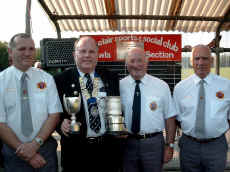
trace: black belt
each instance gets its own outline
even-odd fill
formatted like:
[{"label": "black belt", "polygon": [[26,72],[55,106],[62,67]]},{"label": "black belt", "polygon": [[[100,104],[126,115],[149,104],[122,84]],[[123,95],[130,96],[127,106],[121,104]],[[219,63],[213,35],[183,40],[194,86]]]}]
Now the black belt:
[{"label": "black belt", "polygon": [[160,134],[162,134],[162,132],[156,132],[154,133],[139,134],[132,134],[127,137],[129,138],[139,139],[137,140],[141,139],[145,139],[150,138],[156,136]]},{"label": "black belt", "polygon": [[97,137],[89,137],[84,139],[84,141],[88,144],[100,144],[104,143],[105,139],[103,136],[99,136]]},{"label": "black belt", "polygon": [[212,142],[218,139],[223,136],[224,135],[222,135],[218,137],[214,138],[200,139],[187,135],[183,133],[183,135],[184,135],[188,138],[196,142],[201,143],[205,143]]}]

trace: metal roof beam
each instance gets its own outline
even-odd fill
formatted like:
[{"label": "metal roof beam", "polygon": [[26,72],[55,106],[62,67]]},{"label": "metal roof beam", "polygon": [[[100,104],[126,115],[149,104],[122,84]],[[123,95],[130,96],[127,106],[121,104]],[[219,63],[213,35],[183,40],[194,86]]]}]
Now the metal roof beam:
[{"label": "metal roof beam", "polygon": [[45,0],[38,0],[38,1],[45,11],[50,19],[54,24],[57,32],[57,37],[60,38],[61,38],[61,31],[59,23],[56,21],[59,20],[54,17],[52,16],[54,16],[52,12],[50,11],[48,7],[44,1]]},{"label": "metal roof beam", "polygon": [[219,32],[220,34],[221,28],[225,22],[230,22],[229,20],[230,16],[230,4],[228,8],[228,9],[225,15],[222,20],[222,22],[221,20],[217,28],[216,33],[218,33]]},{"label": "metal roof beam", "polygon": [[224,17],[212,17],[194,16],[174,16],[156,15],[53,15],[50,17],[54,20],[71,19],[87,19],[91,20],[106,19],[136,19],[155,20],[178,20],[197,21],[213,21],[220,22],[224,20],[226,21],[224,22],[230,22],[230,18],[229,16],[224,19]]}]

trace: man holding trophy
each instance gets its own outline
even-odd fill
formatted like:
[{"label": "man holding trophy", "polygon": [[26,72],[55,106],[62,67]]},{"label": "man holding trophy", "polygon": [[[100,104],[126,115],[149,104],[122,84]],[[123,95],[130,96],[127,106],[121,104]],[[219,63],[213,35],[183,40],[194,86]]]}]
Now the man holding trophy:
[{"label": "man holding trophy", "polygon": [[88,36],[81,37],[79,41],[75,43],[74,59],[76,63],[76,67],[67,70],[55,76],[55,79],[59,95],[65,110],[61,117],[61,121],[57,131],[61,134],[61,146],[62,152],[61,156],[62,167],[64,172],[73,171],[75,168],[78,172],[81,168],[83,171],[117,171],[120,160],[118,156],[120,151],[118,142],[120,140],[111,136],[106,136],[105,107],[106,96],[119,96],[119,81],[118,76],[104,69],[100,69],[96,68],[98,53],[98,49],[96,41],[92,38]]}]

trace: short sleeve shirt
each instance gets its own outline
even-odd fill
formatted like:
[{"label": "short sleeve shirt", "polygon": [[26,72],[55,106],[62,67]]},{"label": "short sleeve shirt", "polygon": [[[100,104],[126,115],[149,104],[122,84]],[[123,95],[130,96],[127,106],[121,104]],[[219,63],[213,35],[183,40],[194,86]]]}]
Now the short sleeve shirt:
[{"label": "short sleeve shirt", "polygon": [[27,142],[32,140],[37,135],[43,124],[47,120],[48,116],[58,112],[62,112],[62,107],[59,98],[55,83],[52,76],[41,69],[33,68],[32,67],[26,71],[28,77],[26,78],[28,87],[28,94],[29,96],[31,113],[34,132],[28,137],[24,136],[21,131],[21,112],[20,89],[20,81],[23,73],[15,67],[11,66],[5,70],[0,73],[0,122],[5,123],[11,128],[19,139],[23,142]]},{"label": "short sleeve shirt", "polygon": [[[213,138],[217,137],[226,132],[229,127],[228,121],[229,117],[230,109],[230,80],[224,78],[210,73],[204,80],[205,81],[204,85],[205,93],[205,130],[205,134],[207,138]],[[178,114],[177,119],[181,122],[181,126],[184,133],[191,136],[196,137],[194,130],[195,129],[196,113],[197,109],[198,101],[199,81],[202,80],[195,74],[180,82],[175,86],[174,93],[174,99],[176,107]]]},{"label": "short sleeve shirt", "polygon": [[[150,75],[145,73],[145,76],[141,79],[141,83],[139,84],[141,93],[141,124],[140,133],[152,133],[162,131],[165,127],[165,119],[172,117],[176,115],[176,113],[170,90],[166,82]],[[134,79],[129,75],[120,81],[120,93],[121,97],[122,105],[124,111],[126,127],[128,128],[129,132],[131,132],[132,120],[132,108],[135,88],[136,84]]]}]

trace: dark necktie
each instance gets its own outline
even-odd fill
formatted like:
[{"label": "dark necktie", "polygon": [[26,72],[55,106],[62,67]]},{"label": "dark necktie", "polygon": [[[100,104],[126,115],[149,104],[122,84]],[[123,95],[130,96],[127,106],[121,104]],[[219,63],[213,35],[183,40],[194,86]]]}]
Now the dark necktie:
[{"label": "dark necktie", "polygon": [[26,77],[28,75],[25,73],[24,72],[21,78],[21,127],[23,135],[27,137],[33,132],[33,127],[31,113],[30,105],[29,101],[29,97],[28,93]]},{"label": "dark necktie", "polygon": [[132,129],[131,129],[134,134],[137,134],[140,130],[140,123],[141,107],[141,94],[139,86],[140,82],[140,80],[136,80],[136,85],[134,94],[134,98],[132,110],[133,110],[132,121]]},{"label": "dark necktie", "polygon": [[87,89],[90,95],[91,96],[92,96],[93,88],[93,83],[89,74],[87,73],[86,72],[85,76],[87,79],[86,85],[86,89]]},{"label": "dark necktie", "polygon": [[90,127],[93,131],[97,133],[99,132],[101,127],[101,123],[98,109],[97,105],[96,98],[92,97],[93,87],[93,83],[89,74],[87,74],[89,73],[85,74],[86,79],[87,77],[86,87],[91,97],[88,101],[87,99],[88,110],[89,114],[89,121]]},{"label": "dark necktie", "polygon": [[199,88],[198,99],[198,103],[196,115],[195,132],[197,137],[200,138],[205,138],[205,99],[204,82],[206,81],[202,80],[199,83],[200,87]]}]

